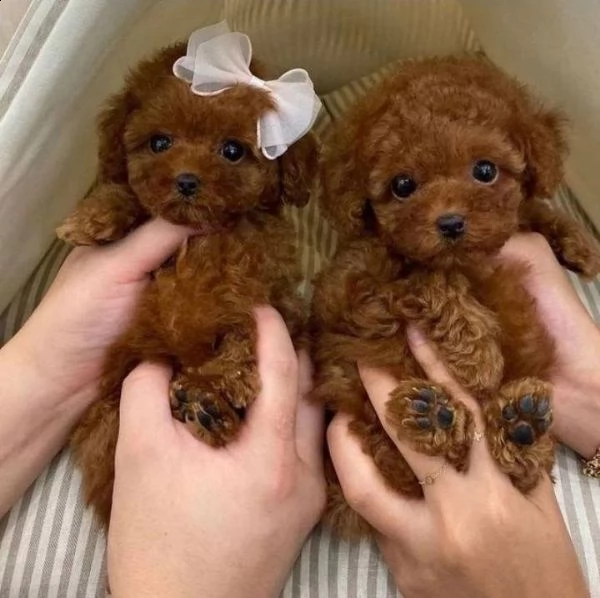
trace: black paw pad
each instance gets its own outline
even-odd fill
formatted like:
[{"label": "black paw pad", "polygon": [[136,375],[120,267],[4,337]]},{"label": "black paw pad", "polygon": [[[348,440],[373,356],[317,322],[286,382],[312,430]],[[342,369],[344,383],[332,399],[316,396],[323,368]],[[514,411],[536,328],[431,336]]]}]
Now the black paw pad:
[{"label": "black paw pad", "polygon": [[550,403],[549,399],[545,397],[539,400],[535,413],[539,416],[544,416],[549,412],[550,408]]},{"label": "black paw pad", "polygon": [[503,408],[501,413],[504,421],[509,423],[508,432],[508,436],[511,441],[518,445],[527,446],[534,444],[537,438],[548,431],[552,422],[552,412],[549,398],[544,396],[539,397],[534,394],[526,394],[513,402],[506,404]]},{"label": "black paw pad", "polygon": [[443,429],[447,429],[451,427],[454,422],[454,411],[444,406],[440,406],[438,411],[437,416],[438,425]]},{"label": "black paw pad", "polygon": [[417,400],[413,400],[411,405],[414,410],[418,413],[419,413],[423,414],[428,412],[430,408],[430,407],[429,403],[419,399],[415,399]]},{"label": "black paw pad", "polygon": [[409,417],[405,421],[407,426],[416,427],[421,430],[444,429],[448,429],[454,424],[455,418],[455,413],[453,408],[449,404],[448,397],[441,391],[426,387],[424,388],[413,388],[413,393],[406,397]]},{"label": "black paw pad", "polygon": [[519,408],[521,413],[526,414],[532,414],[535,409],[535,404],[533,396],[529,395],[525,395],[520,399],[519,404]]},{"label": "black paw pad", "polygon": [[417,424],[420,429],[428,429],[432,427],[432,423],[430,419],[427,417],[418,417],[417,416],[416,421]]},{"label": "black paw pad", "polygon": [[510,422],[515,420],[517,416],[517,414],[516,410],[513,405],[509,404],[508,404],[503,408],[502,412],[502,416],[505,420]]},{"label": "black paw pad", "polygon": [[236,414],[239,418],[241,420],[243,420],[245,418],[246,412],[246,408],[242,406],[243,407],[236,407],[234,406],[233,408]]},{"label": "black paw pad", "polygon": [[429,388],[423,388],[418,390],[417,395],[418,399],[426,403],[427,404],[436,401],[436,394],[434,390]]},{"label": "black paw pad", "polygon": [[180,388],[174,391],[174,395],[176,400],[182,403],[184,403],[188,402],[188,395],[187,393],[184,389]]},{"label": "black paw pad", "polygon": [[519,422],[509,433],[509,438],[515,443],[521,445],[530,445],[534,443],[535,438],[533,430],[530,424],[523,422]]},{"label": "black paw pad", "polygon": [[200,424],[209,431],[213,429],[215,422],[214,418],[211,415],[204,411],[197,412],[197,419]]},{"label": "black paw pad", "polygon": [[207,403],[202,405],[202,409],[212,418],[216,420],[222,419],[222,414],[218,407],[213,403]]}]

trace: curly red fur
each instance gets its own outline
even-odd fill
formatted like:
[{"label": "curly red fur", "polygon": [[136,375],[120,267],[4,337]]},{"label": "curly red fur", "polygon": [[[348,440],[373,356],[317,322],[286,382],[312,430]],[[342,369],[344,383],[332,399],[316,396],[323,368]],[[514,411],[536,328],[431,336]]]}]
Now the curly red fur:
[{"label": "curly red fur", "polygon": [[[259,387],[255,356],[254,305],[271,304],[282,313],[294,340],[298,343],[306,316],[297,292],[300,276],[293,226],[284,218],[284,203],[299,206],[306,204],[317,163],[316,143],[309,133],[276,161],[266,159],[257,146],[257,120],[274,105],[266,91],[240,84],[214,97],[199,97],[191,92],[188,84],[171,75],[172,63],[186,52],[184,44],[166,48],[129,74],[124,89],[112,98],[99,120],[99,170],[94,188],[59,229],[59,236],[76,245],[97,244],[116,240],[147,219],[157,217],[198,228],[201,234],[189,238],[175,257],[158,270],[141,298],[132,325],[108,353],[98,399],[73,435],[70,443],[83,474],[86,500],[93,505],[102,523],[108,525],[114,472],[114,456],[118,430],[118,406],[122,381],[135,365],[144,360],[167,362],[175,369],[170,399],[174,415],[186,423],[196,437],[220,447],[235,435]],[[192,173],[200,181],[196,195],[183,197],[175,182],[181,173]],[[232,164],[219,152],[225,141],[234,139],[246,150],[243,158]],[[151,152],[150,139],[157,134],[169,135],[172,144],[165,152]],[[261,67],[253,62],[252,71],[260,75]]]},{"label": "curly red fur", "polygon": [[[526,89],[482,58],[447,58],[405,62],[358,103],[336,128],[327,144],[322,165],[322,210],[340,234],[341,242],[334,260],[317,278],[313,302],[312,330],[316,373],[315,399],[353,416],[352,428],[392,489],[413,497],[422,495],[416,478],[385,433],[368,400],[357,372],[357,362],[386,369],[400,383],[389,399],[387,417],[397,434],[425,453],[443,456],[458,470],[466,469],[474,430],[472,418],[461,403],[448,396],[444,389],[431,384],[409,352],[405,335],[406,325],[415,323],[435,345],[452,375],[481,401],[487,420],[486,435],[495,460],[521,490],[528,492],[553,465],[553,442],[547,430],[551,419],[549,380],[554,362],[554,345],[538,316],[535,302],[522,285],[527,266],[501,263],[497,253],[513,233],[524,229],[544,234],[562,262],[590,276],[598,273],[599,257],[580,227],[542,201],[561,183],[565,148],[560,115],[542,108]],[[332,468],[328,467],[330,486],[328,520],[344,535],[362,534],[369,529],[346,504]],[[495,163],[498,177],[486,183],[474,179],[473,168],[478,159]],[[416,188],[405,197],[394,195],[392,181],[399,175],[410,177]],[[461,230],[452,238],[442,235],[440,216],[459,216]]]}]

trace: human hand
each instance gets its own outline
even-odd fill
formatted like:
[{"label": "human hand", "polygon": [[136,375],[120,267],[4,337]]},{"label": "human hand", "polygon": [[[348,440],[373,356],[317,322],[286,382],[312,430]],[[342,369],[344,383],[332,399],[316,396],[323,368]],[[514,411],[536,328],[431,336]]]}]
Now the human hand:
[{"label": "human hand", "polygon": [[[391,392],[398,384],[387,375],[373,370],[361,370],[366,389],[384,427],[419,479],[434,473],[440,473],[433,484],[424,486],[424,500],[407,499],[387,487],[371,459],[363,453],[359,440],[349,432],[347,416],[337,415],[328,429],[328,440],[333,461],[346,498],[351,506],[376,529],[376,540],[400,590],[406,598],[504,598],[509,595],[524,598],[581,598],[588,595],[579,565],[553,492],[551,483],[547,477],[527,496],[520,493],[496,467],[485,442],[474,442],[471,451],[469,471],[462,475],[446,464],[443,458],[427,456],[417,452],[395,436],[386,419],[386,406]],[[464,402],[474,415],[477,430],[484,430],[482,414],[475,400],[452,380],[430,345],[414,330],[409,330],[409,341],[413,354],[431,380],[444,386],[453,397]]]},{"label": "human hand", "polygon": [[579,299],[564,270],[558,263],[552,251],[544,238],[536,234],[518,234],[507,243],[501,253],[502,258],[509,261],[520,261],[529,264],[529,274],[525,280],[528,291],[536,300],[541,318],[556,343],[557,363],[552,378],[554,388],[553,412],[554,416],[553,433],[559,440],[586,458],[592,457],[600,444],[600,328],[596,325]]},{"label": "human hand", "polygon": [[279,315],[270,308],[256,309],[258,333],[258,367],[263,389],[249,411],[238,439],[220,450],[198,442],[180,422],[173,420],[168,402],[170,373],[166,367],[143,364],[127,378],[123,388],[114,495],[108,542],[108,572],[113,595],[221,598],[262,598],[278,596],[307,535],[317,522],[326,501],[322,465],[323,414],[319,408],[302,400],[310,388],[311,370],[306,355],[297,359],[285,326]]},{"label": "human hand", "polygon": [[160,220],[156,220],[143,225],[121,241],[102,247],[78,247],[69,255],[47,295],[23,328],[11,342],[11,349],[22,361],[27,360],[30,381],[43,388],[48,401],[67,399],[75,395],[92,399],[95,393],[95,385],[100,374],[106,350],[124,330],[131,317],[138,298],[149,280],[149,273],[159,267],[181,244],[192,231]]}]

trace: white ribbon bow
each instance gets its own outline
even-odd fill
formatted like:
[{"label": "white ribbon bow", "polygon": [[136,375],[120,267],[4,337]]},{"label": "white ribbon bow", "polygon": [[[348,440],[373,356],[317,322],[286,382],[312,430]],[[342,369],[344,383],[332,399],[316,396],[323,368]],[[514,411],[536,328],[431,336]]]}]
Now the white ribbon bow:
[{"label": "white ribbon bow", "polygon": [[267,112],[260,118],[257,126],[258,144],[266,158],[273,160],[280,156],[296,141],[308,132],[314,123],[321,106],[308,73],[304,69],[296,68],[285,73],[275,81],[264,81],[251,73],[249,67],[252,55],[252,48],[250,40],[246,35],[230,31],[225,21],[194,32],[188,42],[187,55],[177,60],[173,67],[173,73],[179,78],[191,84],[192,93],[202,96],[216,95],[239,83],[245,84],[267,90],[275,102],[276,110]]}]

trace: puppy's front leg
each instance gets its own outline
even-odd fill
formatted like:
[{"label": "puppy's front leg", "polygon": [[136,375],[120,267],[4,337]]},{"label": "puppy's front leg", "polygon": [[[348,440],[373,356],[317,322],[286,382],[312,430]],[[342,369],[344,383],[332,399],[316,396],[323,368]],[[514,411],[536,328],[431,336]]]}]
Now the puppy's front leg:
[{"label": "puppy's front leg", "polygon": [[73,245],[94,245],[107,243],[124,237],[127,233],[144,219],[143,209],[131,191],[127,186],[109,183],[105,183],[95,187],[56,231],[59,238]]},{"label": "puppy's front leg", "polygon": [[540,199],[531,199],[523,202],[520,212],[522,229],[539,233],[546,238],[558,261],[566,268],[589,279],[596,277],[600,272],[600,253],[590,236],[581,225]]},{"label": "puppy's front leg", "polygon": [[255,353],[256,339],[255,330],[250,327],[246,330],[239,330],[227,333],[218,341],[217,356],[201,364],[184,363],[172,381],[170,394],[172,411],[175,417],[186,424],[196,437],[213,446],[223,446],[235,437],[244,418],[246,410],[254,400],[260,389],[260,384]]}]

